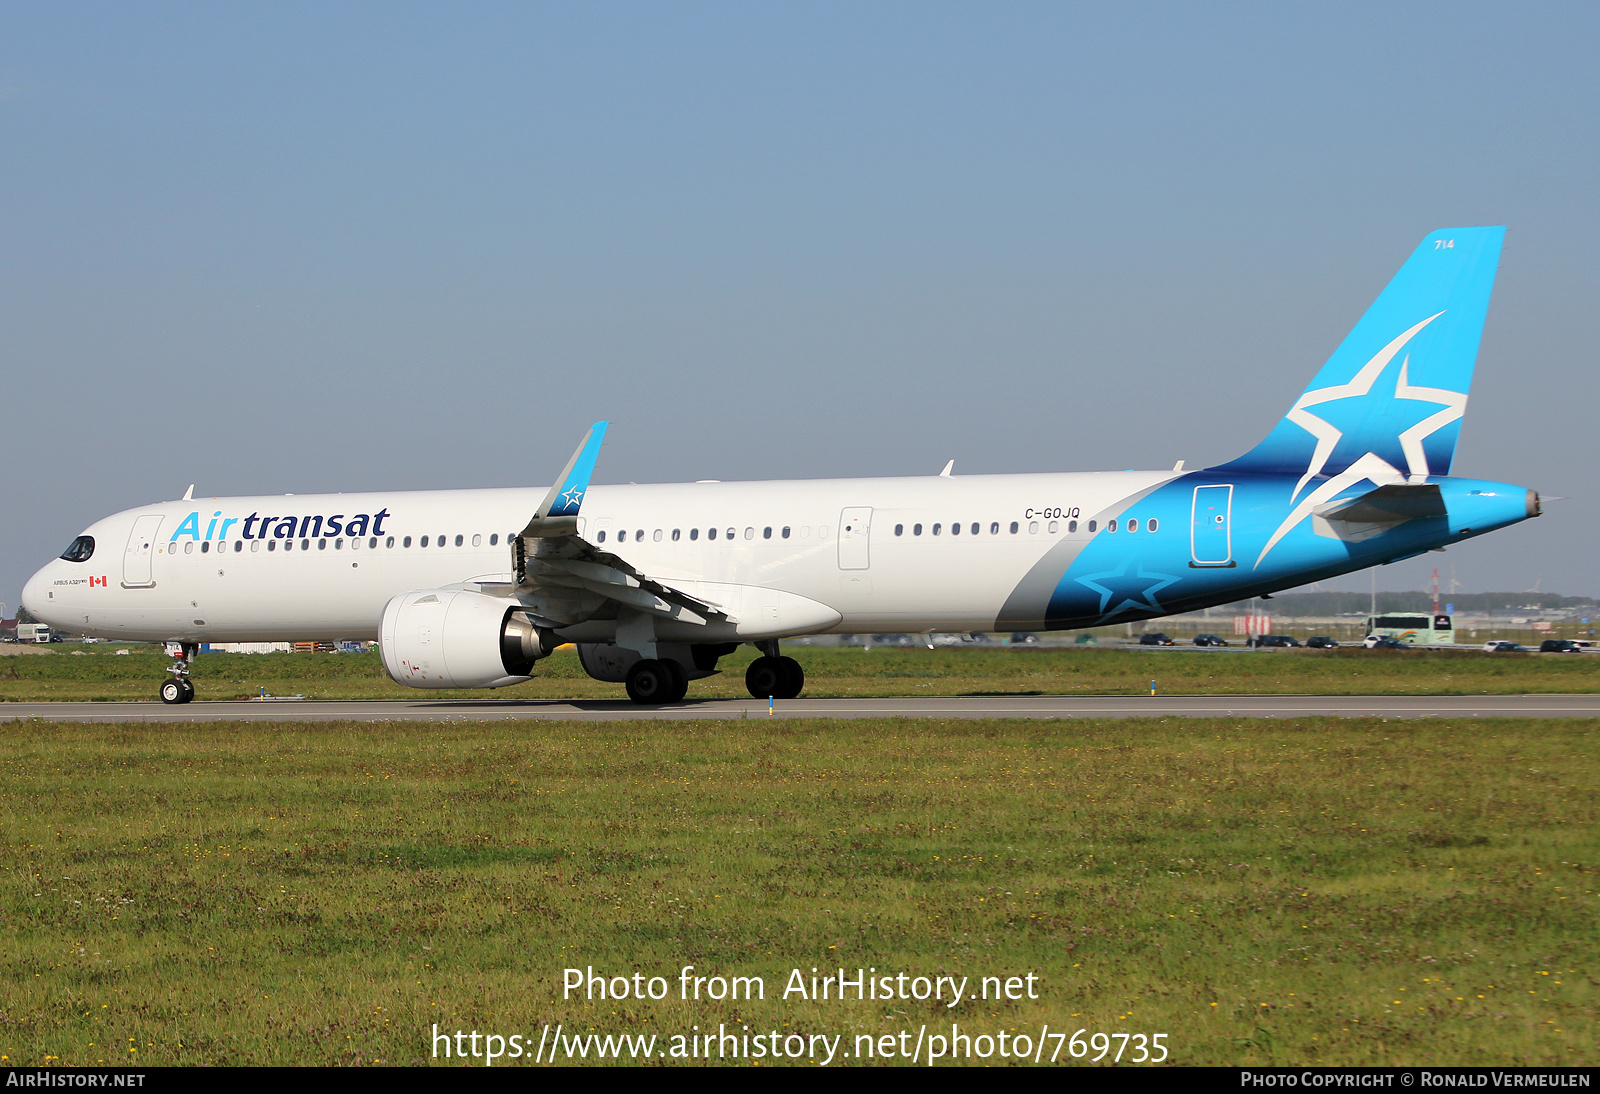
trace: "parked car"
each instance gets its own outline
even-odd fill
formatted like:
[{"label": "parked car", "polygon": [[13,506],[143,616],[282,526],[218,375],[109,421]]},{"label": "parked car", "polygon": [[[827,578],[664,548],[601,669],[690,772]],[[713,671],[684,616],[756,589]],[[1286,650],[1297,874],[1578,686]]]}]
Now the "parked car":
[{"label": "parked car", "polygon": [[1230,644],[1218,635],[1207,633],[1203,633],[1195,636],[1193,640],[1193,645],[1204,647],[1226,647]]},{"label": "parked car", "polygon": [[1576,641],[1564,639],[1548,639],[1541,642],[1538,652],[1554,652],[1581,653],[1584,648]]},{"label": "parked car", "polygon": [[1295,647],[1300,647],[1302,643],[1290,636],[1282,635],[1263,635],[1258,637],[1257,642],[1258,647],[1280,647],[1284,648]]},{"label": "parked car", "polygon": [[1368,635],[1363,641],[1363,645],[1369,649],[1398,650],[1409,650],[1413,648],[1410,644],[1391,637],[1378,635]]},{"label": "parked car", "polygon": [[1527,647],[1511,641],[1497,640],[1486,642],[1483,647],[1486,652],[1496,653],[1515,652],[1530,652]]},{"label": "parked car", "polygon": [[1321,649],[1334,649],[1339,648],[1339,643],[1330,637],[1324,636],[1313,636],[1307,640],[1305,644],[1308,648]]},{"label": "parked car", "polygon": [[1036,645],[1039,641],[1037,635],[1027,632],[1017,632],[1012,634],[1010,641],[1012,645]]},{"label": "parked car", "polygon": [[1139,644],[1147,646],[1171,646],[1175,645],[1174,640],[1162,633],[1147,633],[1139,635]]}]

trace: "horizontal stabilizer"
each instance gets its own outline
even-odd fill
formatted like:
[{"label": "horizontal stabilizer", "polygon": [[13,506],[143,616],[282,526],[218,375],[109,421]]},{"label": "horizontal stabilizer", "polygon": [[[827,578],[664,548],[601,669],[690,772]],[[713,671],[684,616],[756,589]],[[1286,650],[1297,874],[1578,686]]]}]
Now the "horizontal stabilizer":
[{"label": "horizontal stabilizer", "polygon": [[1432,484],[1388,484],[1355,497],[1316,506],[1313,510],[1313,527],[1316,534],[1351,542],[1359,542],[1372,538],[1412,519],[1446,517],[1447,512],[1439,486]]}]

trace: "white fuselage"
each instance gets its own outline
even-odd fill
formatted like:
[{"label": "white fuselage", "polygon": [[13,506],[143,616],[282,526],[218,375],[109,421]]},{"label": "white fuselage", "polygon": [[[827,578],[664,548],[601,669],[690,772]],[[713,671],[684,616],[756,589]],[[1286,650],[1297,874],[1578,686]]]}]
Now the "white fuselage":
[{"label": "white fuselage", "polygon": [[[1087,521],[1137,513],[1140,499],[1177,472],[1129,472],[608,486],[592,487],[584,501],[578,534],[654,578],[719,603],[760,601],[750,590],[775,590],[826,607],[789,626],[774,619],[771,637],[788,633],[993,629],[1008,596],[1046,553],[1071,536],[1088,540]],[[107,517],[84,531],[96,544],[87,561],[53,560],[29,581],[23,600],[36,617],[56,627],[107,638],[201,642],[376,638],[386,601],[410,590],[509,580],[513,565],[509,540],[522,530],[546,493],[542,488],[197,499],[148,505]],[[1172,538],[1174,549],[1187,556],[1189,532],[1183,521],[1141,535]],[[604,630],[589,627],[579,639],[606,641]],[[740,636],[764,634],[752,616]]]}]

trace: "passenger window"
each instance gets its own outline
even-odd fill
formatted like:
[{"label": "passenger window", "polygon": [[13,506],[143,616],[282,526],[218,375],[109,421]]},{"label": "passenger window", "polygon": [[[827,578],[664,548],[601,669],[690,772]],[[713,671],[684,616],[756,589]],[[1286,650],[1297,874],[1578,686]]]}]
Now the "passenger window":
[{"label": "passenger window", "polygon": [[769,540],[772,538],[772,529],[769,525],[763,528],[763,538]]},{"label": "passenger window", "polygon": [[896,524],[894,530],[894,535],[898,537],[903,535],[904,529],[904,524]]},{"label": "passenger window", "polygon": [[1019,531],[1019,523],[1014,521],[1010,523],[1009,530],[1011,534],[1017,534]]},{"label": "passenger window", "polygon": [[790,526],[783,526],[781,533],[782,538],[787,539],[791,537],[791,530]]},{"label": "passenger window", "polygon": [[923,532],[923,526],[919,523],[913,524],[913,536],[920,536]]},{"label": "passenger window", "polygon": [[378,543],[376,536],[369,539],[368,545],[369,549],[376,550]]},{"label": "passenger window", "polygon": [[184,553],[189,554],[193,553],[194,547],[194,541],[186,541],[184,548]]},{"label": "passenger window", "polygon": [[811,533],[810,526],[802,526],[800,533],[800,539],[809,539]]},{"label": "passenger window", "polygon": [[498,533],[495,533],[490,535],[490,546],[494,546],[498,545],[499,538]]},{"label": "passenger window", "polygon": [[1088,522],[1088,532],[1092,534],[1096,532],[1097,528],[1097,521],[1093,520]]},{"label": "passenger window", "polygon": [[1107,522],[1106,529],[1108,533],[1115,533],[1117,530],[1117,526],[1118,522],[1115,518]]},{"label": "passenger window", "polygon": [[1000,533],[1000,526],[998,522],[993,522],[991,525],[990,535],[996,535]]},{"label": "passenger window", "polygon": [[235,541],[234,552],[237,553],[242,553],[244,544],[242,540]]},{"label": "passenger window", "polygon": [[754,527],[746,527],[744,537],[747,540],[753,540],[754,536]]},{"label": "passenger window", "polygon": [[[342,550],[344,540],[340,538],[334,540],[334,546],[336,550]],[[352,540],[352,544],[357,544],[359,541]]]},{"label": "passenger window", "polygon": [[472,546],[477,547],[481,546],[482,540],[481,534],[474,534],[472,538]]},{"label": "passenger window", "polygon": [[680,541],[681,529],[673,529],[671,539],[675,542]]},{"label": "passenger window", "polygon": [[725,537],[730,540],[735,538],[736,530],[733,528],[728,528],[725,533]]},{"label": "passenger window", "polygon": [[361,544],[361,540],[356,538],[352,538],[351,543],[352,550],[360,549]]},{"label": "passenger window", "polygon": [[1038,534],[1039,529],[1039,523],[1036,521],[1030,521],[1028,527],[1028,531],[1030,535]]},{"label": "passenger window", "polygon": [[412,537],[406,536],[403,541],[403,548],[410,548],[412,545]]},{"label": "passenger window", "polygon": [[276,547],[276,540],[269,540],[267,544],[267,548],[269,552],[275,551]]},{"label": "passenger window", "polygon": [[422,536],[419,541],[419,547],[424,548],[429,547],[430,537],[428,536]]},{"label": "passenger window", "polygon": [[1048,523],[1047,530],[1049,534],[1055,534],[1058,532],[1059,528],[1058,522],[1053,520]]},{"label": "passenger window", "polygon": [[1154,533],[1158,531],[1158,522],[1156,518],[1150,518],[1146,523],[1147,532]]},{"label": "passenger window", "polygon": [[308,551],[310,547],[309,539],[302,539],[300,549],[303,551]]},{"label": "passenger window", "polygon": [[662,529],[655,529],[652,535],[652,540],[655,542],[661,542],[664,534]]},{"label": "passenger window", "polygon": [[[251,543],[251,549],[252,553],[259,553],[261,542],[260,540],[253,540]],[[270,542],[269,544],[269,550],[270,548]]]},{"label": "passenger window", "polygon": [[1137,519],[1130,519],[1127,523],[1126,530],[1130,533],[1136,533],[1138,530],[1138,523]]},{"label": "passenger window", "polygon": [[457,534],[454,538],[454,546],[460,547],[464,545],[464,536],[461,534]]},{"label": "passenger window", "polygon": [[977,522],[973,522],[970,527],[970,534],[977,535],[980,531],[980,524]]},{"label": "passenger window", "polygon": [[707,536],[708,540],[715,540],[717,537],[717,529],[714,527],[707,529]]},{"label": "passenger window", "polygon": [[1078,523],[1076,520],[1068,521],[1068,534],[1077,533]]},{"label": "passenger window", "polygon": [[941,532],[942,525],[939,523],[933,523],[931,531],[934,536],[938,536]]},{"label": "passenger window", "polygon": [[645,534],[643,529],[639,529],[635,531],[635,542],[643,542]]},{"label": "passenger window", "polygon": [[[959,521],[951,524],[951,535],[957,535],[961,534],[962,527]],[[935,529],[935,533],[937,534],[938,527],[936,524]]]},{"label": "passenger window", "polygon": [[[389,536],[386,540],[386,549],[392,549],[395,545],[395,537]],[[407,545],[409,545],[409,538],[407,541]]]},{"label": "passenger window", "polygon": [[699,528],[691,528],[689,537],[692,542],[699,538]]},{"label": "passenger window", "polygon": [[209,553],[209,541],[203,541],[201,544],[201,553]]},{"label": "passenger window", "polygon": [[321,538],[318,542],[318,550],[325,550],[327,546],[327,538]]}]

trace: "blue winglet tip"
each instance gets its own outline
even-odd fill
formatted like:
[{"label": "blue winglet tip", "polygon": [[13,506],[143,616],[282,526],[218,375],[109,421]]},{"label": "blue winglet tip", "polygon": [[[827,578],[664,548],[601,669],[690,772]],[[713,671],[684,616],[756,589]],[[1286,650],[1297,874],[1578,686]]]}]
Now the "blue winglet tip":
[{"label": "blue winglet tip", "polygon": [[560,493],[550,512],[554,516],[570,516],[579,512],[583,498],[587,491],[609,421],[594,422],[584,444],[576,455],[570,471],[561,485]]}]

